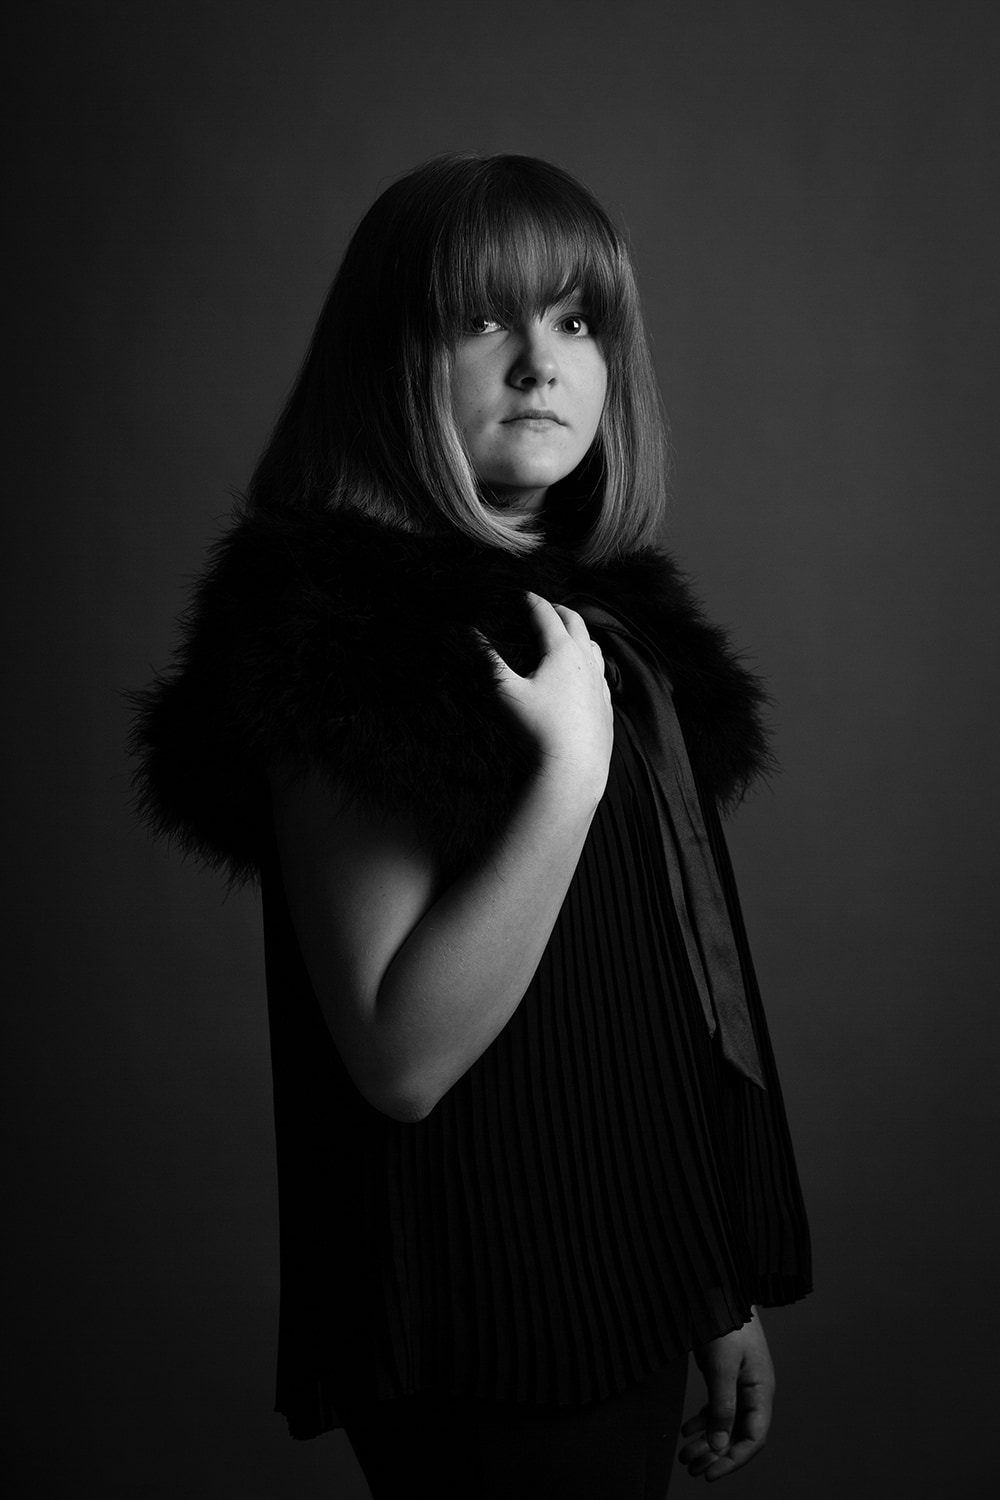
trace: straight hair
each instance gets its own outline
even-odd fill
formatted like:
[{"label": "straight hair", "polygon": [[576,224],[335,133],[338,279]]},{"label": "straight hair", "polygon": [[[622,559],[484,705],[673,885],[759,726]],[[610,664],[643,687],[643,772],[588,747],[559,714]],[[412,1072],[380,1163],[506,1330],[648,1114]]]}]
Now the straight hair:
[{"label": "straight hair", "polygon": [[249,506],[351,507],[404,530],[434,532],[453,526],[480,544],[523,554],[542,543],[534,518],[493,508],[482,494],[451,407],[451,353],[476,315],[505,321],[536,316],[571,295],[584,306],[607,367],[607,394],[599,428],[589,451],[571,475],[550,487],[545,508],[568,524],[581,561],[596,563],[655,541],[665,507],[668,454],[666,430],[626,240],[592,193],[563,170],[535,157],[449,153],[415,168],[385,190],[357,226],[327,297],[303,365],[246,492]]}]

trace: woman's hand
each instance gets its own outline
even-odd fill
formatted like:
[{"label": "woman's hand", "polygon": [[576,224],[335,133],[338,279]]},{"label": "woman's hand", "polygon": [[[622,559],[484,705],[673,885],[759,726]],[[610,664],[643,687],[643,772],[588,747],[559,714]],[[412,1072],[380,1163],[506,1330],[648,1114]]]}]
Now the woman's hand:
[{"label": "woman's hand", "polygon": [[489,647],[499,686],[517,717],[536,740],[547,762],[544,769],[577,775],[600,799],[606,783],[613,742],[613,711],[600,648],[590,636],[583,618],[568,606],[556,605],[533,593],[526,594],[542,641],[542,655],[538,667],[527,677],[519,676]]},{"label": "woman's hand", "polygon": [[274,817],[285,892],[306,967],[331,1034],[360,1093],[377,1109],[403,1124],[422,1121],[495,1039],[521,1003],[549,942],[605,786],[613,736],[612,710],[601,657],[580,616],[533,596],[531,605],[544,646],[538,668],[528,677],[519,677],[492,651],[499,688],[545,749],[543,767],[515,795],[505,826],[496,841],[458,875],[444,876],[414,819],[373,807],[329,785],[318,770],[303,778],[293,766],[272,771]]},{"label": "woman's hand", "polygon": [[770,1425],[775,1384],[774,1370],[763,1329],[755,1310],[749,1324],[697,1348],[694,1355],[707,1386],[707,1405],[681,1427],[681,1434],[689,1439],[681,1449],[678,1457],[693,1478],[703,1476],[712,1483],[748,1463],[764,1446]]}]

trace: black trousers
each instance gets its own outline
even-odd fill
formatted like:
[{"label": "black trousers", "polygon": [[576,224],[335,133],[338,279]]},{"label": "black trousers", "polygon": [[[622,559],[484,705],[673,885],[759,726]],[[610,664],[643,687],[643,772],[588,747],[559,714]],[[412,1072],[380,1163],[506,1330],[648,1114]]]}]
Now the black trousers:
[{"label": "black trousers", "polygon": [[687,1373],[687,1357],[671,1362],[644,1382],[606,1400],[573,1407],[529,1407],[518,1404],[442,1400],[425,1395],[372,1403],[344,1415],[344,1427],[375,1500],[417,1500],[424,1495],[439,1500],[555,1500],[563,1495],[578,1500],[664,1500],[675,1463]]}]

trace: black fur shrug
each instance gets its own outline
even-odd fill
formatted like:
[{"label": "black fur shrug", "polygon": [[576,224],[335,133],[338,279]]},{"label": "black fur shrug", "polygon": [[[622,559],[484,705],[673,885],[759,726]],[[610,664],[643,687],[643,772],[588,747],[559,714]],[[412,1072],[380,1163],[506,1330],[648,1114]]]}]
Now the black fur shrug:
[{"label": "black fur shrug", "polygon": [[535,750],[501,699],[480,633],[522,674],[537,664],[538,649],[524,590],[585,610],[587,597],[632,621],[658,644],[693,766],[704,789],[728,806],[769,763],[759,712],[764,697],[759,682],[740,664],[722,632],[707,622],[671,560],[650,548],[602,566],[584,566],[557,545],[523,558],[478,546],[458,534],[423,536],[388,528],[358,513],[283,511],[242,515],[214,548],[185,618],[174,665],[148,689],[131,695],[136,712],[130,744],[138,759],[135,801],[149,826],[239,882],[255,876],[272,835],[265,771],[268,764],[316,765],[348,792],[389,809],[409,812],[447,868],[459,868],[500,831],[519,785],[534,766]]}]

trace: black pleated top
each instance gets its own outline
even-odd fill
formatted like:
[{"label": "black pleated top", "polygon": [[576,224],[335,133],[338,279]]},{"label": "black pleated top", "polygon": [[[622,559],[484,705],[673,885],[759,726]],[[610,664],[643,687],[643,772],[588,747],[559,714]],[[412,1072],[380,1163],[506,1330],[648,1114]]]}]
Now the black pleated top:
[{"label": "black pleated top", "polygon": [[757,1088],[725,1061],[705,1022],[671,892],[668,862],[640,738],[619,709],[608,782],[555,928],[529,989],[505,1029],[423,1122],[402,1125],[366,1103],[345,1071],[306,976],[273,855],[264,866],[263,896],[280,1194],[281,1302],[277,1403],[295,1437],[309,1437],[339,1425],[353,1402],[425,1391],[458,1397],[563,1405],[600,1399],[644,1379],[663,1363],[746,1322],[752,1304],[773,1305],[802,1297],[811,1285],[808,1231],[779,1086],[718,812],[703,796],[704,825],[729,910],[766,1089]]}]

